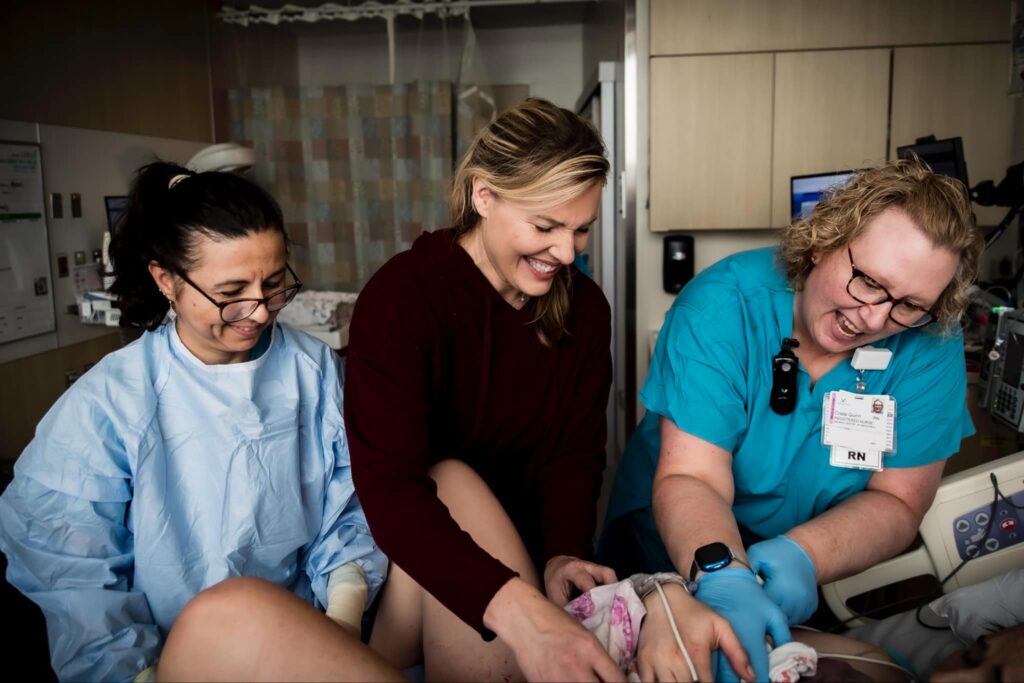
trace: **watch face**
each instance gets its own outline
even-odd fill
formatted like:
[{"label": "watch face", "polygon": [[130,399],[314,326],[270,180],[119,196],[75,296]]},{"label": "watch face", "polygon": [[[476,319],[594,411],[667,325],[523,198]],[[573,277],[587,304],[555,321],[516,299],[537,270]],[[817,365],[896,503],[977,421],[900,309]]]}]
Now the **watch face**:
[{"label": "watch face", "polygon": [[724,543],[717,542],[702,546],[695,551],[695,563],[699,569],[705,572],[709,572],[724,568],[730,564],[733,558],[731,551]]}]

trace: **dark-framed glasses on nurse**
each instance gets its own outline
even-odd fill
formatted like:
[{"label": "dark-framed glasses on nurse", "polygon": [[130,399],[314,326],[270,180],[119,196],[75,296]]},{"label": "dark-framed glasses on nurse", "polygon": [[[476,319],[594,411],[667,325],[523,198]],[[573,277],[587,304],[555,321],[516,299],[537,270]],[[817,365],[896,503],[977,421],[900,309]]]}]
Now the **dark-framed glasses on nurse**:
[{"label": "dark-framed glasses on nurse", "polygon": [[891,307],[888,314],[889,319],[901,326],[907,328],[917,328],[925,326],[935,321],[936,317],[932,311],[911,302],[893,297],[882,285],[855,266],[851,248],[847,247],[852,273],[851,277],[847,285],[847,291],[850,296],[862,304],[875,305],[891,302]]},{"label": "dark-framed glasses on nurse", "polygon": [[290,266],[286,263],[286,269],[293,279],[294,283],[263,298],[242,298],[218,301],[211,296],[193,282],[183,273],[177,273],[181,278],[213,304],[219,308],[222,321],[226,323],[238,322],[251,316],[260,305],[265,305],[269,312],[275,312],[281,310],[293,300],[303,285]]}]

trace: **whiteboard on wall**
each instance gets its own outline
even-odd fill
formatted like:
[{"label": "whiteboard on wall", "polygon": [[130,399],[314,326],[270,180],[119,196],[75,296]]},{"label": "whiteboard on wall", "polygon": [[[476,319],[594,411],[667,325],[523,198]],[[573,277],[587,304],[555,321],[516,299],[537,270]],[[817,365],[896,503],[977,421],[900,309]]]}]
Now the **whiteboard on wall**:
[{"label": "whiteboard on wall", "polygon": [[53,298],[40,145],[34,143],[0,141],[0,344],[56,330]]}]

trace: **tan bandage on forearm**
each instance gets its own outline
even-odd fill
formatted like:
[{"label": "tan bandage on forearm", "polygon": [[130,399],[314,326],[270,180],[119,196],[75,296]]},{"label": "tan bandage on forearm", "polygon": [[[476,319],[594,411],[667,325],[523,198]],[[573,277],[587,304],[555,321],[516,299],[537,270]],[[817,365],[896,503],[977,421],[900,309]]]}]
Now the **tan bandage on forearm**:
[{"label": "tan bandage on forearm", "polygon": [[350,562],[332,571],[328,578],[326,614],[331,619],[357,636],[361,634],[361,622],[368,594],[368,585],[366,577],[362,569],[355,562]]}]

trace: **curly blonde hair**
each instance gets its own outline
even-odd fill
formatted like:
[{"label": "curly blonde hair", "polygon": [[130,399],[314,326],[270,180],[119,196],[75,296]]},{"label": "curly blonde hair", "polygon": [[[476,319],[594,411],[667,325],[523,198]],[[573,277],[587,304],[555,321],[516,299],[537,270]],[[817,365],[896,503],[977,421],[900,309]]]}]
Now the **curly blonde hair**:
[{"label": "curly blonde hair", "polygon": [[[472,181],[477,178],[501,199],[559,205],[571,201],[598,184],[604,184],[609,168],[600,135],[591,123],[572,112],[542,99],[530,98],[500,116],[478,134],[454,174],[451,201],[452,224],[458,236],[474,231],[481,220],[472,203]],[[537,300],[535,322],[539,340],[546,346],[553,346],[564,333],[570,305],[571,275],[569,268],[562,266],[558,270],[548,293]]]},{"label": "curly blonde hair", "polygon": [[955,275],[940,296],[933,309],[943,333],[949,334],[960,321],[968,302],[967,290],[976,277],[984,244],[973,214],[967,190],[960,181],[931,171],[926,164],[916,158],[894,161],[856,174],[817,205],[810,216],[793,222],[782,231],[779,259],[790,283],[797,291],[802,288],[813,266],[812,257],[817,254],[827,254],[845,248],[863,232],[869,222],[887,209],[894,208],[903,211],[936,246],[950,250],[960,257]]}]

